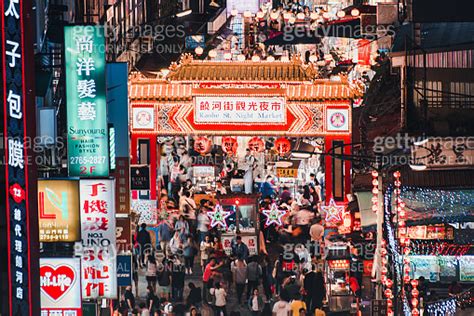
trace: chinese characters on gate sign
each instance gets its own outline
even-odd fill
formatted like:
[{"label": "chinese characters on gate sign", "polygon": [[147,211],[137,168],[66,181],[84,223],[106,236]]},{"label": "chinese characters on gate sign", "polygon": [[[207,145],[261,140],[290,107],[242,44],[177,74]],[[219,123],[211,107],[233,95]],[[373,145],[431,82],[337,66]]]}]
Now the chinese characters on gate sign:
[{"label": "chinese characters on gate sign", "polygon": [[195,122],[198,123],[286,123],[286,110],[284,98],[278,97],[195,97]]},{"label": "chinese characters on gate sign", "polygon": [[80,198],[82,234],[82,241],[84,249],[82,260],[82,280],[83,298],[116,298],[116,278],[115,255],[112,247],[115,246],[115,213],[114,180],[80,180],[80,186],[81,198]]}]

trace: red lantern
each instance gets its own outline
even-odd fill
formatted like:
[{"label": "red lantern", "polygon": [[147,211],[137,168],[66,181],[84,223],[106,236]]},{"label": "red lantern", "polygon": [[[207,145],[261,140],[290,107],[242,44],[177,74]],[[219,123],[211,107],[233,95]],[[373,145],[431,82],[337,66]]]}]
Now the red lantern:
[{"label": "red lantern", "polygon": [[275,142],[275,147],[278,152],[280,156],[284,156],[286,154],[290,152],[291,148],[291,143],[287,138],[281,137],[282,138],[278,138]]},{"label": "red lantern", "polygon": [[232,137],[226,136],[224,137],[222,137],[222,148],[223,152],[229,155],[236,155],[238,146],[237,139]]},{"label": "red lantern", "polygon": [[194,140],[194,150],[199,153],[199,154],[204,155],[210,152],[211,150],[212,145],[212,141],[209,138],[202,136],[198,137]]},{"label": "red lantern", "polygon": [[251,151],[256,152],[263,152],[265,148],[265,146],[264,142],[261,138],[257,137],[254,137],[249,140],[248,147]]}]

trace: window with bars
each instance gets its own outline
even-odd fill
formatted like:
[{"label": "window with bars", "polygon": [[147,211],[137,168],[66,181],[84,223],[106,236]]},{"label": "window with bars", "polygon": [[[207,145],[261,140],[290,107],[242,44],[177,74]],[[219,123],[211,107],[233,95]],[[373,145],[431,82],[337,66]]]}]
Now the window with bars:
[{"label": "window with bars", "polygon": [[416,106],[420,107],[422,99],[426,98],[429,108],[441,108],[445,107],[454,108],[467,108],[471,109],[474,108],[474,82],[453,82],[431,81],[426,82],[426,96],[424,96],[423,84],[422,80],[415,83],[414,96],[414,101]]}]

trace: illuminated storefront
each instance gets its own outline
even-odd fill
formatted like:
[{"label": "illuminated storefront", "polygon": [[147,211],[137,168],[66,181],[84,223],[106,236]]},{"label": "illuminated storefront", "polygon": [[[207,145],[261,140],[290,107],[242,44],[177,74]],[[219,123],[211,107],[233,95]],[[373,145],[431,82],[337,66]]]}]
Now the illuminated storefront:
[{"label": "illuminated storefront", "polygon": [[[295,58],[288,62],[218,62],[193,60],[192,56],[184,55],[179,64],[174,64],[159,79],[148,79],[134,75],[130,81],[130,104],[132,151],[132,164],[145,163],[150,165],[151,177],[150,199],[156,199],[156,178],[159,159],[158,138],[169,136],[192,136],[195,141],[201,137],[206,138],[228,136],[235,138],[247,136],[246,143],[250,142],[250,138],[257,136],[265,140],[269,137],[290,139],[293,147],[299,143],[294,141],[302,137],[323,139],[324,152],[334,147],[335,155],[350,154],[350,146],[341,146],[351,142],[351,103],[354,93],[343,79],[336,81],[317,79],[317,70]],[[325,171],[324,180],[326,201],[332,196],[338,202],[344,202],[345,195],[350,192],[350,163],[328,155],[324,157]],[[200,139],[201,146],[205,149],[207,141]]]}]

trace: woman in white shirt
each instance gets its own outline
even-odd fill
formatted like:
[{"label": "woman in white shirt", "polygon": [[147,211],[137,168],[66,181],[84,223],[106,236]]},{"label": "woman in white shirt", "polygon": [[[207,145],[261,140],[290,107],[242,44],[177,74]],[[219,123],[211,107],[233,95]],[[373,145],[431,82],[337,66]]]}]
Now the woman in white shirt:
[{"label": "woman in white shirt", "polygon": [[227,316],[226,307],[226,300],[227,294],[225,290],[226,289],[221,288],[220,283],[216,282],[214,287],[210,289],[210,293],[214,298],[214,315],[221,315],[221,311],[222,312],[224,316]]}]

